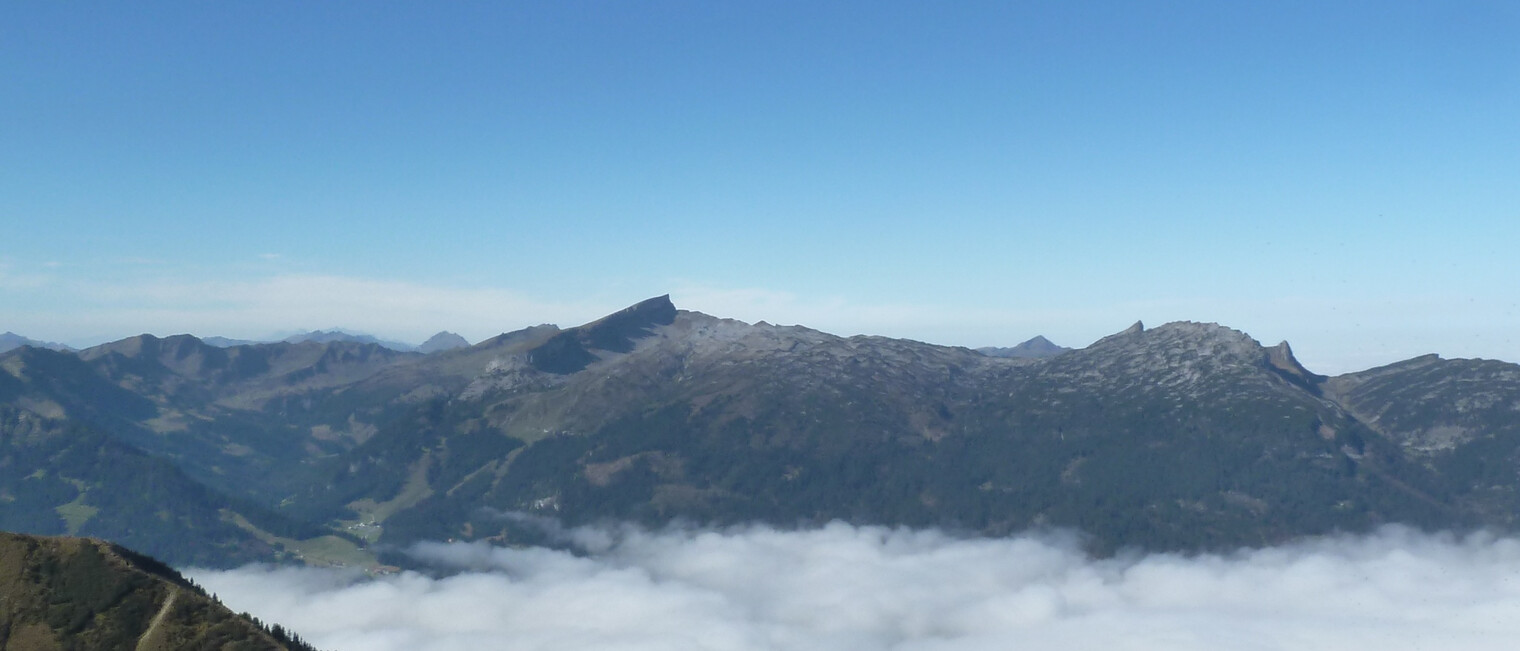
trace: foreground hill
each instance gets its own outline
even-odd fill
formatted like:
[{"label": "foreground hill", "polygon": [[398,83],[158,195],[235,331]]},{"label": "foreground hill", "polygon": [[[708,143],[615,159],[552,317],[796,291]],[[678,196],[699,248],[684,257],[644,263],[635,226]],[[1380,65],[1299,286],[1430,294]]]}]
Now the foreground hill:
[{"label": "foreground hill", "polygon": [[[1429,527],[1511,526],[1520,500],[1520,431],[1512,415],[1520,404],[1520,365],[1430,357],[1328,379],[1299,366],[1286,343],[1266,348],[1246,334],[1217,325],[1181,322],[1148,329],[1140,324],[1081,349],[1040,357],[997,357],[973,350],[877,337],[841,337],[798,326],[751,324],[679,310],[660,296],[580,327],[539,326],[423,356],[350,341],[286,343],[217,348],[192,337],[138,337],[72,354],[23,348],[0,356],[0,403],[33,420],[90,431],[178,469],[217,503],[212,509],[249,536],[290,552],[290,540],[332,534],[394,549],[423,538],[529,540],[523,512],[577,523],[612,517],[656,524],[676,519],[715,523],[761,520],[784,525],[829,521],[935,526],[993,534],[1044,526],[1068,526],[1089,532],[1094,548],[1201,549],[1276,542],[1290,537],[1400,522]],[[174,530],[149,518],[131,517],[139,536],[171,536]],[[125,513],[96,506],[99,523]],[[270,525],[246,526],[261,509]],[[275,525],[302,532],[272,537]]]},{"label": "foreground hill", "polygon": [[92,539],[35,537],[0,532],[0,651],[38,651],[76,649],[137,649],[146,651],[192,649],[258,650],[306,650],[311,648],[276,627],[269,630],[243,616],[236,615],[163,564],[118,546]]}]

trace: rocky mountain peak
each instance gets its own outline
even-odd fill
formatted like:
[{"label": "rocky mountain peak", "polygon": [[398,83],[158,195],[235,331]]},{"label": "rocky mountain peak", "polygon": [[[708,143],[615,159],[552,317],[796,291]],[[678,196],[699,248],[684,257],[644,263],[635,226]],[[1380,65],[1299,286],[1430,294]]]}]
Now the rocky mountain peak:
[{"label": "rocky mountain peak", "polygon": [[677,311],[668,294],[644,300],[592,323],[577,328],[586,333],[596,347],[621,352],[626,352],[631,349],[632,341],[648,333],[652,327],[671,324],[677,315]]},{"label": "rocky mountain peak", "polygon": [[1102,338],[1093,344],[1095,346],[1114,340],[1127,338],[1139,335],[1145,332],[1145,328],[1142,322],[1137,320],[1134,324],[1123,330]]},{"label": "rocky mountain peak", "polygon": [[1315,386],[1325,378],[1309,371],[1295,358],[1288,342],[1284,341],[1267,350],[1267,361],[1269,365],[1290,380],[1308,387]]},{"label": "rocky mountain peak", "polygon": [[594,351],[613,353],[627,353],[632,351],[637,341],[651,335],[654,328],[672,324],[678,314],[668,294],[643,301],[591,323],[564,331],[528,352],[528,363],[540,371],[562,375],[578,371],[601,358]]}]

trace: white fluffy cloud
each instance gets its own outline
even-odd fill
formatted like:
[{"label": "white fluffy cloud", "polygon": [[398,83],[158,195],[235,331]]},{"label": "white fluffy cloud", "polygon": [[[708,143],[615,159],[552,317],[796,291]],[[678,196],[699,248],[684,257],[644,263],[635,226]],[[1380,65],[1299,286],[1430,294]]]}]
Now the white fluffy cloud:
[{"label": "white fluffy cloud", "polygon": [[1520,633],[1520,541],[1484,535],[1456,538],[1388,528],[1368,536],[1318,539],[1275,548],[1193,557],[1160,554],[1093,560],[1059,537],[1025,536],[1000,539],[960,539],[936,532],[834,525],[811,531],[785,532],[759,527],[714,531],[576,530],[582,554],[538,548],[514,549],[465,544],[424,544],[413,550],[419,558],[459,572],[441,579],[410,572],[373,580],[332,570],[249,568],[226,572],[193,572],[192,577],[232,607],[293,628],[320,648],[339,650],[586,649],[837,650],[1124,649],[1510,649]]}]

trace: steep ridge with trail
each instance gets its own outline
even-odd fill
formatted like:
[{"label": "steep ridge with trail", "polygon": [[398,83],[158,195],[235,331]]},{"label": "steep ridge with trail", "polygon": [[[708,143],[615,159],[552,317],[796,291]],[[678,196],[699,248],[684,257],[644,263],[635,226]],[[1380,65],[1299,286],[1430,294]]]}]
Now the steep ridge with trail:
[{"label": "steep ridge with trail", "polygon": [[109,543],[85,538],[39,537],[0,532],[0,645],[0,651],[35,651],[53,649],[136,649],[140,651],[170,651],[193,649],[312,651],[308,645],[278,629],[267,630],[244,616],[236,615],[161,562]]}]

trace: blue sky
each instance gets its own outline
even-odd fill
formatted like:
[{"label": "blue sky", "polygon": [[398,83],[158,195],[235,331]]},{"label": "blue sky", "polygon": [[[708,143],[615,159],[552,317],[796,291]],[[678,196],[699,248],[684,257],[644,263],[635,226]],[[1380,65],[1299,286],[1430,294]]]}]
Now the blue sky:
[{"label": "blue sky", "polygon": [[1520,38],[1520,7],[1508,2],[995,2],[75,3],[3,2],[0,15],[0,330],[83,345],[145,332],[260,337],[279,331],[340,326],[413,342],[446,328],[474,340],[539,322],[579,323],[651,295],[671,293],[678,306],[724,316],[962,345],[1012,345],[1037,334],[1077,347],[1141,319],[1219,321],[1270,343],[1288,339],[1311,370],[1349,371],[1429,352],[1520,361]]}]

